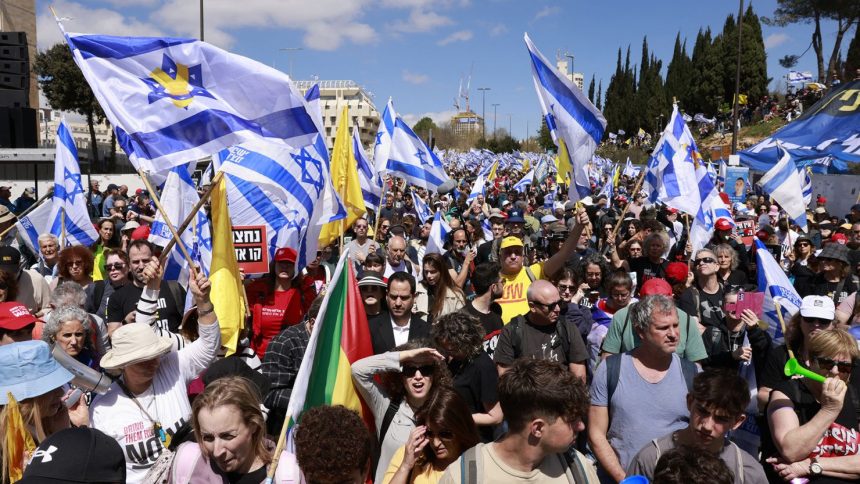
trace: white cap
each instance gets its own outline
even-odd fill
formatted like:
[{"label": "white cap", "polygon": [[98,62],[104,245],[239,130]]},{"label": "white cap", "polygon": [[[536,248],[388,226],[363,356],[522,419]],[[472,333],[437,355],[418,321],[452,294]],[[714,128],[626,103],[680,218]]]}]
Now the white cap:
[{"label": "white cap", "polygon": [[833,301],[830,297],[811,295],[803,298],[800,312],[802,317],[811,318],[817,318],[831,320],[835,319],[835,306]]},{"label": "white cap", "polygon": [[541,223],[552,223],[558,221],[558,220],[554,215],[548,214],[550,215],[544,215],[541,219]]}]

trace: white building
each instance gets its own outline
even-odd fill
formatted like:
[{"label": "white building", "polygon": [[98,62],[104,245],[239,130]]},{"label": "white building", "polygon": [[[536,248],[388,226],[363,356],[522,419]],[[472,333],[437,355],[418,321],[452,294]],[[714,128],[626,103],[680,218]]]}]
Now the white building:
[{"label": "white building", "polygon": [[325,81],[294,81],[296,88],[303,94],[315,84],[319,84],[320,94],[320,106],[322,113],[326,144],[329,149],[333,148],[334,139],[336,134],[338,118],[344,105],[348,106],[351,119],[349,126],[357,126],[360,131],[360,138],[363,145],[367,148],[375,139],[381,116],[373,103],[371,95],[355,82],[348,80],[329,80]]},{"label": "white building", "polygon": [[567,59],[563,58],[564,59],[557,59],[557,69],[561,74],[565,76],[570,80],[582,91],[584,83],[584,74],[579,72],[570,72],[569,67],[569,63]]}]

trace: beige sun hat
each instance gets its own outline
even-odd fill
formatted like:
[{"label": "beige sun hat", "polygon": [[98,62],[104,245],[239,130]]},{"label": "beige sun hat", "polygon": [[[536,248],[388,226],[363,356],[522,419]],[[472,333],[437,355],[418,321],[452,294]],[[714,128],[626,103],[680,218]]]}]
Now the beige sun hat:
[{"label": "beige sun hat", "polygon": [[100,365],[104,370],[118,370],[133,364],[157,358],[170,352],[172,345],[170,340],[157,336],[151,327],[147,324],[131,323],[118,328],[112,335],[112,348],[101,358]]}]

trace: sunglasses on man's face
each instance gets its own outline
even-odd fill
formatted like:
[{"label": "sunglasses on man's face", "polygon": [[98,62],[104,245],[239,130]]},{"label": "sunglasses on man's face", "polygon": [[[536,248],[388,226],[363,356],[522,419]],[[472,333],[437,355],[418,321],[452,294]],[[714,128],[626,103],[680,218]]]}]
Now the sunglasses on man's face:
[{"label": "sunglasses on man's face", "polygon": [[709,257],[705,257],[694,260],[695,264],[696,265],[709,264],[713,264],[717,261],[713,258]]}]

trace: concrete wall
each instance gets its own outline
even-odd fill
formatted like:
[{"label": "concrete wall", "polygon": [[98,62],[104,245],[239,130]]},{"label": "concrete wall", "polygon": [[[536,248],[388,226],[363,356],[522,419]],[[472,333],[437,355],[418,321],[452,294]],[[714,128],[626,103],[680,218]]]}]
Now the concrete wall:
[{"label": "concrete wall", "polygon": [[818,194],[823,195],[827,200],[826,208],[830,214],[842,217],[850,212],[850,207],[858,202],[858,194],[860,194],[860,175],[851,175],[847,174],[835,175],[828,175],[812,174],[813,192],[813,206]]}]

